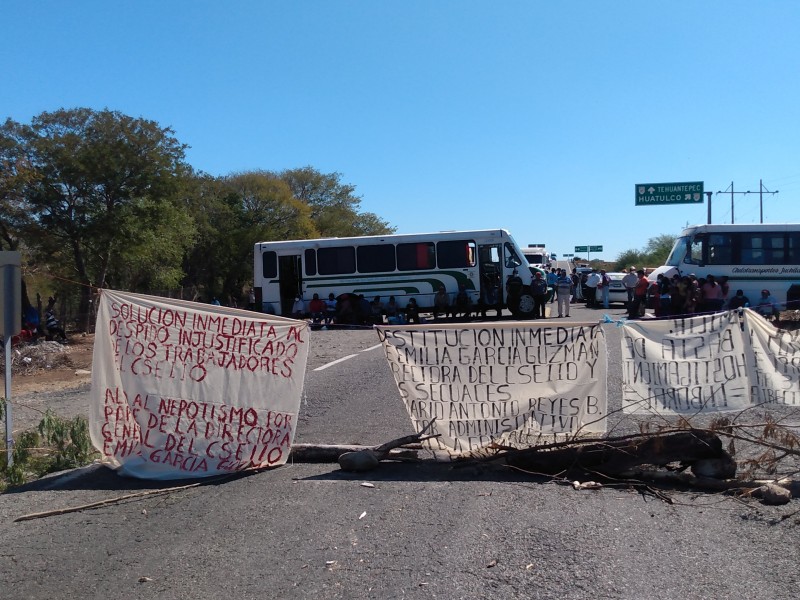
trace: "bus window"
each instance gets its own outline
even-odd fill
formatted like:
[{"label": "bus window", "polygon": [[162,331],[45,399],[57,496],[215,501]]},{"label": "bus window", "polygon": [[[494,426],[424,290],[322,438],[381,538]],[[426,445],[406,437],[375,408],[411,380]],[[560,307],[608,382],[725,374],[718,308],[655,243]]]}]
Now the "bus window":
[{"label": "bus window", "polygon": [[522,261],[515,251],[512,245],[507,242],[504,245],[504,255],[505,267],[512,269],[518,267],[522,264]]},{"label": "bus window", "polygon": [[688,247],[688,252],[684,258],[684,263],[698,265],[702,265],[703,254],[703,250],[706,244],[706,240],[705,236],[699,235],[692,239]]},{"label": "bus window", "polygon": [[420,242],[418,243],[405,243],[397,244],[396,248],[397,264],[397,269],[401,271],[426,270],[434,269],[436,262],[435,247],[433,242]]},{"label": "bus window", "polygon": [[312,249],[306,249],[304,253],[304,260],[305,276],[315,276],[317,273],[316,250]]},{"label": "bus window", "polygon": [[728,265],[732,264],[733,257],[732,252],[732,235],[728,233],[714,233],[709,235],[708,242],[708,251],[707,264],[712,265]]},{"label": "bus window", "polygon": [[443,241],[437,243],[437,261],[439,268],[463,268],[476,266],[476,246],[475,242],[466,240],[458,240],[456,241]]},{"label": "bus window", "polygon": [[262,253],[262,277],[266,279],[273,279],[277,277],[277,254],[273,251],[267,251]]},{"label": "bus window", "polygon": [[762,236],[754,235],[749,235],[741,237],[741,264],[746,265],[760,265],[765,264],[764,239]]},{"label": "bus window", "polygon": [[355,273],[355,248],[352,246],[342,246],[338,247],[320,248],[317,251],[317,261],[318,271],[320,275],[350,274]]},{"label": "bus window", "polygon": [[396,267],[395,256],[395,248],[394,244],[379,244],[381,245],[361,246],[357,247],[357,265],[359,273],[371,273],[395,271]]},{"label": "bus window", "polygon": [[800,264],[800,233],[789,233],[787,237],[787,255],[785,264],[791,264],[793,265]]}]

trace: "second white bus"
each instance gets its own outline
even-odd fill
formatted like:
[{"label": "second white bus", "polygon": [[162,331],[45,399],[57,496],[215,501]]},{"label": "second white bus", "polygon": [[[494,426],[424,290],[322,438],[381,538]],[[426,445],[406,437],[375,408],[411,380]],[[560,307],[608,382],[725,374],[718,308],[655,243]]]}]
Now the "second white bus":
[{"label": "second white bus", "polygon": [[800,224],[710,224],[687,227],[677,239],[665,264],[647,277],[654,281],[660,273],[670,278],[676,272],[681,275],[695,274],[698,278],[713,275],[718,280],[723,276],[728,278],[729,299],[741,288],[753,305],[757,302],[763,289],[767,289],[780,305],[779,309],[785,308],[788,301],[790,308],[800,308]]},{"label": "second white bus", "polygon": [[[254,245],[254,287],[257,308],[273,314],[289,315],[296,297],[303,299],[307,305],[315,292],[324,300],[332,293],[336,298],[342,294],[363,294],[368,300],[379,295],[385,303],[389,296],[394,296],[399,307],[404,308],[411,297],[415,299],[423,313],[432,309],[434,296],[440,287],[444,287],[452,303],[461,284],[471,298],[473,308],[486,304],[489,309],[508,308],[518,318],[532,318],[534,307],[530,286],[532,276],[522,251],[508,231],[501,229],[463,231],[263,242]],[[512,296],[506,293],[505,282],[515,273],[522,280],[521,293]]]}]

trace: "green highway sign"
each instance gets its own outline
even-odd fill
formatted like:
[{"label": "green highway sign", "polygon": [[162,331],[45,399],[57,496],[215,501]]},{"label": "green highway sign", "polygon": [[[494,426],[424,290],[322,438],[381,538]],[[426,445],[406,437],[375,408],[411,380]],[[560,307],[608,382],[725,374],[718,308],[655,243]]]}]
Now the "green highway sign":
[{"label": "green highway sign", "polygon": [[589,246],[588,252],[601,252],[603,251],[603,247],[602,245],[598,245],[596,246]]},{"label": "green highway sign", "polygon": [[584,252],[588,252],[588,246],[575,246],[574,251],[577,253]]},{"label": "green highway sign", "polygon": [[635,206],[654,205],[691,204],[703,203],[704,182],[685,182],[681,183],[655,183],[635,184]]}]

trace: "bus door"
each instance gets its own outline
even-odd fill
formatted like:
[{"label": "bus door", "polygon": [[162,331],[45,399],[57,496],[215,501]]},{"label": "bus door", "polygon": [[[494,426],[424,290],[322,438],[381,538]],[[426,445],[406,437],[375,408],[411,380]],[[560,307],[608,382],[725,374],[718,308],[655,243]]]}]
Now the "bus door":
[{"label": "bus door", "polygon": [[302,284],[301,255],[278,256],[279,282],[280,304],[280,314],[284,316],[291,315],[294,302],[296,297],[302,296]]},{"label": "bus door", "polygon": [[503,290],[501,248],[501,244],[481,244],[478,248],[480,283],[480,299],[482,304],[489,306],[502,305],[503,301]]}]

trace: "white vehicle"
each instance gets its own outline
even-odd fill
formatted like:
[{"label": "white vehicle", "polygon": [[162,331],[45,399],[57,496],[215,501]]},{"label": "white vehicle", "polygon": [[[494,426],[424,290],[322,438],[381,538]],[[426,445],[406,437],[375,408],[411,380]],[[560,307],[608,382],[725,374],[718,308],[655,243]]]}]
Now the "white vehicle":
[{"label": "white vehicle", "polygon": [[546,249],[544,244],[530,244],[522,250],[530,266],[540,269],[544,269],[550,267],[550,256]]},{"label": "white vehicle", "polygon": [[732,298],[738,289],[742,290],[753,306],[759,300],[762,289],[767,289],[783,308],[787,300],[792,308],[800,308],[800,224],[732,224],[728,225],[698,225],[684,229],[674,246],[664,266],[658,268],[647,278],[654,282],[660,273],[671,278],[674,273],[685,275],[693,273],[699,278],[712,274],[718,281],[722,277],[728,277],[729,293],[728,298]]},{"label": "white vehicle", "polygon": [[[363,294],[368,300],[379,295],[385,303],[389,296],[394,296],[399,307],[404,308],[410,299],[414,298],[422,311],[429,311],[433,306],[433,299],[440,286],[444,287],[452,303],[462,283],[465,287],[474,307],[480,307],[483,302],[495,308],[494,300],[520,318],[532,317],[534,308],[530,285],[532,278],[521,249],[506,229],[316,239],[256,243],[254,250],[254,287],[257,307],[272,314],[290,315],[296,296],[308,302],[316,292],[324,300],[332,293],[337,297],[344,294]],[[516,270],[522,282],[520,292],[507,297],[505,283]]]}]

